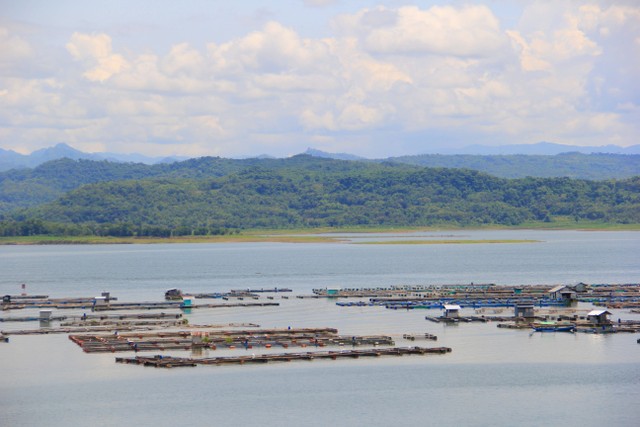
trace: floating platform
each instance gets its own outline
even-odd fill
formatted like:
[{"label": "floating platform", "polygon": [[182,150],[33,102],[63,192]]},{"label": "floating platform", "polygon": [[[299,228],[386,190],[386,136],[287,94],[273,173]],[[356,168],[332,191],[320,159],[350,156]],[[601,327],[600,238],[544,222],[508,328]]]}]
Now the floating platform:
[{"label": "floating platform", "polygon": [[385,336],[339,336],[334,329],[277,330],[229,331],[190,331],[162,332],[141,334],[131,333],[104,335],[70,335],[69,339],[81,347],[84,352],[91,353],[105,352],[140,351],[187,350],[200,349],[230,349],[271,348],[345,346],[394,346],[393,338]]},{"label": "floating platform", "polygon": [[251,288],[243,289],[239,289],[231,290],[230,292],[231,294],[244,293],[251,293],[249,294],[258,293],[271,293],[288,292],[292,292],[292,289],[288,288],[281,288],[275,287],[273,288],[266,288],[268,289],[263,288],[257,289],[258,288],[249,289]]},{"label": "floating platform", "polygon": [[[125,320],[126,319],[178,319],[182,317],[183,313],[139,313],[135,314],[114,314],[110,315],[104,314],[99,315],[93,314],[88,314],[72,316],[54,316],[47,319],[49,321],[63,321],[67,320],[72,321],[77,320],[85,322],[85,327],[89,322],[98,321],[103,321],[111,319]],[[45,320],[38,316],[27,316],[25,317],[10,317],[0,318],[0,322],[17,322],[36,321]]]},{"label": "floating platform", "polygon": [[294,353],[266,354],[246,356],[238,356],[207,358],[188,358],[170,357],[159,355],[152,357],[144,357],[138,356],[131,358],[116,358],[116,363],[134,364],[159,368],[188,367],[194,367],[198,365],[222,365],[237,364],[241,365],[248,364],[265,364],[269,362],[288,362],[305,360],[309,361],[326,359],[333,360],[348,358],[356,359],[364,357],[398,356],[411,355],[444,354],[451,352],[451,348],[444,347],[434,348],[409,347],[405,348],[370,349],[360,350],[327,351]]},{"label": "floating platform", "polygon": [[271,302],[251,303],[207,304],[185,305],[181,302],[147,303],[122,303],[97,306],[93,309],[96,311],[121,310],[148,309],[146,310],[159,309],[168,309],[172,308],[187,309],[220,308],[260,307],[279,306],[279,303]]},{"label": "floating platform", "polygon": [[518,318],[511,316],[512,317],[506,316],[466,316],[452,317],[440,316],[436,317],[432,316],[425,316],[426,320],[436,323],[444,322],[445,323],[458,323],[462,322],[467,323],[476,322],[485,323],[493,321],[512,321],[518,319]]},{"label": "floating platform", "polygon": [[358,303],[352,304],[340,302],[341,306],[381,305],[391,309],[420,309],[441,308],[445,304],[456,304],[462,307],[484,308],[497,307],[511,307],[524,302],[533,303],[537,306],[562,306],[574,301],[587,302],[612,308],[640,308],[640,284],[586,284],[568,285],[570,298],[559,297],[554,293],[557,286],[551,285],[511,285],[477,284],[465,284],[379,287],[375,288],[335,288],[313,289],[314,296],[326,298],[369,298],[368,303]]}]

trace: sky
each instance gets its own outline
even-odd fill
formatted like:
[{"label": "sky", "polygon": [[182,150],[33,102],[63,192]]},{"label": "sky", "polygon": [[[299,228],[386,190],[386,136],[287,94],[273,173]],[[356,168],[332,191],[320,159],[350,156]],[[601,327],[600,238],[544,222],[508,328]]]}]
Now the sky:
[{"label": "sky", "polygon": [[0,0],[0,148],[25,154],[63,142],[83,152],[138,153],[151,156],[205,156],[238,157],[266,155],[281,157],[302,153],[309,147],[333,153],[349,153],[371,158],[428,153],[474,145],[530,144],[542,141],[581,146],[619,145],[624,147],[640,143],[640,1],[502,0],[461,1],[359,0],[274,0],[270,1],[166,0]]}]

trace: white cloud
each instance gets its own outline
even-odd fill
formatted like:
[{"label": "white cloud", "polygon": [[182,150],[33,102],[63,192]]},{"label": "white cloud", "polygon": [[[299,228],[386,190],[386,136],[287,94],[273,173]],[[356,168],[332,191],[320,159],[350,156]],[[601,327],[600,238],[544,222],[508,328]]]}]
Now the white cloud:
[{"label": "white cloud", "polygon": [[292,29],[275,22],[268,22],[262,31],[255,31],[239,39],[223,44],[218,47],[214,45],[210,46],[211,55],[217,61],[218,70],[270,72],[285,72],[290,70],[307,71],[317,68],[322,68],[327,65],[322,63],[328,59],[328,45],[322,40],[303,39]]},{"label": "white cloud", "polygon": [[75,59],[83,62],[92,68],[88,70],[82,75],[89,80],[101,82],[124,70],[129,66],[125,59],[121,55],[112,53],[111,37],[106,34],[89,35],[75,32],[66,47],[69,52]]},{"label": "white cloud", "polygon": [[365,9],[352,16],[343,17],[337,21],[336,25],[341,31],[359,38],[365,49],[373,53],[386,54],[411,54],[420,53],[461,56],[485,56],[500,49],[506,41],[500,29],[499,22],[490,9],[485,6],[466,6],[458,9],[450,6],[435,6],[425,11],[412,5],[393,9],[380,6],[374,9]]},{"label": "white cloud", "polygon": [[0,26],[0,70],[4,70],[4,74],[17,63],[30,59],[33,54],[33,49],[27,41],[18,36],[10,34],[9,29]]},{"label": "white cloud", "polygon": [[315,7],[324,7],[337,3],[338,0],[303,0],[303,2],[306,6]]},{"label": "white cloud", "polygon": [[170,53],[162,60],[162,66],[166,73],[170,75],[182,74],[191,75],[197,75],[201,73],[204,63],[204,59],[201,53],[192,47],[187,42],[172,46]]},{"label": "white cloud", "polygon": [[[493,3],[488,6],[378,7],[358,10],[334,18],[334,33],[318,38],[305,37],[294,27],[274,20],[255,30],[227,40],[178,41],[164,50],[117,48],[127,40],[116,32],[87,33],[75,32],[55,49],[18,31],[0,30],[0,68],[0,143],[40,148],[62,140],[84,147],[109,147],[108,150],[200,154],[296,153],[315,143],[336,149],[345,140],[364,155],[391,149],[380,134],[399,142],[413,134],[448,141],[482,141],[522,143],[546,140],[567,143],[601,145],[613,139],[627,145],[638,142],[640,100],[640,8],[592,2],[527,2],[519,19],[506,27]],[[37,62],[45,50],[53,59],[41,66],[49,75],[35,79],[20,71]],[[427,151],[423,146],[411,147],[408,141],[403,149],[413,152]]]}]

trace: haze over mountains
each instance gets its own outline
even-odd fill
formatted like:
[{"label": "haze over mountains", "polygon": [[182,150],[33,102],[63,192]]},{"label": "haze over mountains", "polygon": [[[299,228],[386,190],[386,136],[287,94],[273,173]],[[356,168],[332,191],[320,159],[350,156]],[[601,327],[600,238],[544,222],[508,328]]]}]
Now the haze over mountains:
[{"label": "haze over mountains", "polygon": [[[410,155],[376,160],[384,160],[405,159],[427,155],[473,155],[477,156],[516,155],[530,155],[551,156],[563,153],[579,153],[586,154],[597,153],[620,154],[640,154],[640,145],[625,147],[610,145],[594,147],[565,145],[546,142],[540,142],[535,144],[525,144],[494,146],[472,145],[459,149],[436,148],[415,156]],[[87,153],[76,149],[64,143],[59,143],[52,147],[41,149],[26,155],[0,148],[0,171],[4,171],[18,168],[32,168],[51,160],[66,158],[77,160],[81,159],[94,160],[107,160],[117,162],[129,162],[150,164],[167,163],[184,160],[188,158],[179,156],[167,157],[153,157],[135,153],[129,154],[100,152],[96,153]],[[368,160],[362,157],[347,153],[330,153],[312,148],[308,148],[304,153],[312,156],[345,160]],[[269,158],[269,155],[260,155],[255,158]]]},{"label": "haze over mountains", "polygon": [[31,168],[36,167],[48,161],[66,158],[74,160],[84,159],[89,160],[107,160],[117,162],[129,162],[150,164],[163,163],[168,163],[186,159],[186,157],[152,157],[139,154],[99,153],[87,153],[76,149],[64,143],[59,143],[52,147],[42,149],[35,151],[28,155],[24,155],[11,150],[5,150],[0,147],[0,171],[2,171],[19,168]]}]

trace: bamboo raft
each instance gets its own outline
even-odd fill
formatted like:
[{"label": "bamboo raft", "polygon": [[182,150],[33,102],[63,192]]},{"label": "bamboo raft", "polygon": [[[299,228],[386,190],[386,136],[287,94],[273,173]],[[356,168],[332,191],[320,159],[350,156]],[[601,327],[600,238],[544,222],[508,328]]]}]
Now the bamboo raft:
[{"label": "bamboo raft", "polygon": [[188,367],[194,367],[198,365],[222,365],[237,364],[241,365],[248,364],[264,364],[270,362],[287,362],[303,360],[309,361],[326,359],[333,360],[348,358],[356,359],[362,357],[400,356],[409,355],[444,354],[451,352],[451,348],[442,347],[434,348],[409,347],[402,348],[397,348],[331,351],[271,354],[206,358],[190,358],[170,357],[159,355],[151,357],[144,357],[138,356],[130,358],[115,357],[116,363],[134,364],[159,368]]},{"label": "bamboo raft", "polygon": [[300,347],[350,346],[365,346],[394,345],[392,338],[384,336],[342,336],[336,335],[335,330],[325,329],[285,331],[262,330],[254,331],[191,331],[161,332],[142,334],[84,335],[70,335],[69,339],[81,347],[84,352],[88,353],[134,351],[151,351],[208,349],[215,350],[219,348],[226,349],[240,349],[263,348],[268,349],[274,347],[288,348],[294,346]]}]

